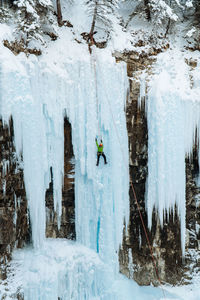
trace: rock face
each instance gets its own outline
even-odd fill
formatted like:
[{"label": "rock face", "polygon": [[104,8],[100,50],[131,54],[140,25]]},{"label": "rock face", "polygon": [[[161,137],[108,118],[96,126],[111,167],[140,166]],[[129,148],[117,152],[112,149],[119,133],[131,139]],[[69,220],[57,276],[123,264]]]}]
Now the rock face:
[{"label": "rock face", "polygon": [[[23,173],[23,163],[17,160],[15,150],[13,136],[14,138],[13,124],[11,119],[9,126],[3,126],[1,119],[0,122],[0,204],[0,279],[6,279],[6,269],[7,263],[11,258],[13,248],[22,248],[25,244],[30,243],[31,237],[28,214],[27,201],[24,184]],[[73,150],[71,138],[71,125],[65,117],[64,124],[64,157],[65,161],[64,168],[64,180],[62,206],[62,217],[60,231],[57,227],[57,220],[53,205],[53,183],[51,182],[49,188],[46,193],[46,215],[47,213],[46,234],[47,237],[56,237],[73,239],[75,238],[74,207],[74,179],[73,172],[74,168],[73,157]]]},{"label": "rock face", "polygon": [[64,120],[64,180],[62,204],[62,209],[61,226],[59,231],[57,224],[57,216],[54,211],[53,204],[53,182],[51,182],[49,188],[46,193],[46,211],[47,215],[46,228],[46,236],[55,238],[57,237],[62,238],[75,239],[75,206],[74,183],[74,158],[72,142],[71,131],[71,126],[66,117]]},{"label": "rock face", "polygon": [[10,120],[9,128],[6,124],[4,127],[0,119],[0,191],[0,279],[4,279],[6,276],[6,263],[10,260],[12,251],[14,247],[19,248],[23,247],[30,239],[27,204],[24,186],[23,171],[21,164],[16,158],[13,140],[14,133],[12,120]]},{"label": "rock face", "polygon": [[[130,177],[132,180],[137,197],[141,214],[144,222],[154,258],[154,262],[149,248],[148,243],[133,194],[130,186],[130,221],[128,235],[124,237],[122,247],[119,254],[120,268],[121,272],[130,278],[133,278],[139,285],[149,285],[150,283],[157,285],[162,281],[172,284],[183,283],[190,279],[186,274],[190,267],[190,262],[194,260],[188,251],[186,257],[185,264],[183,264],[181,254],[180,226],[177,214],[170,216],[168,220],[164,225],[162,230],[154,212],[151,231],[148,230],[147,221],[147,215],[145,211],[145,185],[148,172],[148,133],[147,122],[145,114],[145,99],[140,109],[138,106],[138,101],[140,90],[140,84],[138,77],[145,68],[150,74],[153,60],[151,57],[143,56],[138,56],[134,54],[129,54],[122,58],[127,62],[127,72],[130,79],[130,95],[126,110],[128,135],[129,139],[130,171]],[[187,225],[188,238],[186,251],[192,248],[198,250],[199,244],[199,233],[196,233],[199,222],[199,209],[196,205],[195,197],[199,197],[200,191],[196,184],[194,179],[197,174],[198,166],[197,154],[193,156],[193,161],[186,160],[187,178]],[[155,261],[157,274],[154,265]],[[199,267],[194,264],[195,268]]]}]

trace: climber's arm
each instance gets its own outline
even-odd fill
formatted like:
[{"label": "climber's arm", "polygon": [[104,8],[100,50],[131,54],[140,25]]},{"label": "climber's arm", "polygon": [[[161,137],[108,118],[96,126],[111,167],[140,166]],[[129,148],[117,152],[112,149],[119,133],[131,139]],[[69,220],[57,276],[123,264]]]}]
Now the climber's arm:
[{"label": "climber's arm", "polygon": [[96,137],[95,139],[97,147],[98,148],[99,147],[98,142]]}]

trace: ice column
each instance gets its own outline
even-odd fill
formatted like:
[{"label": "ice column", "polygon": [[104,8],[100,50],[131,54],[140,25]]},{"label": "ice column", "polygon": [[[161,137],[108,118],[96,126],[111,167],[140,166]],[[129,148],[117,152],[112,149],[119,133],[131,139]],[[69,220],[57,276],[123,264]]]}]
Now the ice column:
[{"label": "ice column", "polygon": [[185,174],[185,157],[192,152],[196,129],[199,125],[200,115],[200,104],[198,97],[200,90],[191,90],[187,66],[180,58],[175,61],[169,58],[168,54],[160,55],[155,69],[157,73],[152,79],[150,91],[148,95],[147,111],[148,123],[148,173],[147,186],[146,205],[148,213],[148,223],[150,228],[151,226],[153,209],[156,208],[162,227],[164,219],[165,212],[169,213],[174,211],[176,205],[181,224],[181,229],[182,251],[184,256],[185,248],[185,215],[186,211],[185,202],[186,179]]},{"label": "ice column", "polygon": [[13,118],[16,151],[19,158],[23,157],[24,175],[25,186],[28,202],[32,232],[32,239],[35,248],[41,247],[45,238],[45,194],[50,182],[50,166],[53,170],[54,196],[54,205],[57,212],[59,221],[61,214],[62,176],[63,175],[64,155],[63,119],[62,82],[60,78],[53,74],[50,77],[48,71],[43,72],[40,64],[37,58],[33,57],[29,59],[18,60],[11,55],[10,56],[13,68],[9,68],[3,60],[1,64],[1,94],[0,113],[3,118],[4,122],[8,122],[11,115]]},{"label": "ice column", "polygon": [[[118,65],[112,57],[99,52],[97,56],[96,67],[96,71],[97,91],[95,91],[95,82],[94,69],[92,64],[84,64],[79,72],[80,76],[77,94],[74,100],[80,103],[75,111],[77,122],[72,124],[72,130],[74,150],[76,159],[75,180],[76,216],[76,226],[77,240],[87,246],[98,252],[103,261],[107,263],[116,265],[118,258],[117,254],[122,238],[124,220],[128,225],[129,207],[128,186],[129,186],[128,163],[128,143],[124,108],[127,88],[126,73],[125,67],[122,63]],[[95,138],[98,133],[98,124],[100,120],[100,131],[104,144],[104,151],[107,157],[108,165],[104,165],[102,157],[98,168],[96,165],[96,154],[97,150],[95,142]],[[99,116],[97,116],[96,93],[98,98],[99,108]],[[78,76],[73,72],[73,76]]]}]

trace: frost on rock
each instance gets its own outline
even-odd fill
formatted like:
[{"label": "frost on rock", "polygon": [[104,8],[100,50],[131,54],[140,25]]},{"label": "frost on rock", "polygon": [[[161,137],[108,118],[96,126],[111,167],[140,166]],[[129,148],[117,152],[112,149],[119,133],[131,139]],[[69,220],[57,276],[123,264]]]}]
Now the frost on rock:
[{"label": "frost on rock", "polygon": [[185,194],[186,186],[185,159],[186,155],[192,154],[195,137],[199,139],[200,129],[200,103],[199,98],[200,94],[199,83],[200,75],[198,71],[194,71],[193,87],[190,86],[189,69],[184,60],[179,53],[168,52],[159,56],[156,66],[156,73],[151,81],[147,104],[148,130],[148,172],[146,202],[146,206],[148,213],[148,223],[151,228],[153,208],[156,208],[162,226],[165,219],[165,212],[168,216],[177,206],[177,211],[180,218],[181,228],[182,252],[184,257],[185,249],[185,225],[186,203]]}]

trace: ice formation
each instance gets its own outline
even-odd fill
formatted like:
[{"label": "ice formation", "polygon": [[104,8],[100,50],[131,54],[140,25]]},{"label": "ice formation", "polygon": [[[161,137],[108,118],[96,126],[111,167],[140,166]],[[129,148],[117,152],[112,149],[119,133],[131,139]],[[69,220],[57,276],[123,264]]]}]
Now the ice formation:
[{"label": "ice formation", "polygon": [[[108,287],[108,282],[111,286],[111,281],[102,276],[103,271],[109,273],[109,269],[106,270],[106,267],[95,252],[77,243],[64,240],[54,239],[47,241],[42,249],[34,252],[25,250],[17,252],[14,260],[19,261],[24,261],[26,265],[23,276],[24,276],[30,279],[23,285],[25,299],[43,299],[54,300],[59,298],[62,299],[91,299],[100,295],[107,293]],[[34,259],[34,265],[32,262]]]},{"label": "ice formation", "polygon": [[[47,244],[45,237],[45,193],[50,181],[50,170],[52,166],[54,193],[54,207],[58,214],[59,220],[61,215],[61,196],[63,179],[64,159],[64,116],[68,117],[72,127],[72,139],[75,157],[75,208],[77,241],[98,253],[98,257],[109,267],[113,275],[118,273],[118,251],[121,243],[124,223],[128,225],[129,207],[128,189],[129,185],[128,162],[128,142],[124,110],[127,88],[126,69],[124,63],[117,64],[109,52],[105,54],[100,51],[94,56],[90,56],[87,48],[82,48],[78,54],[75,49],[62,58],[59,63],[51,57],[52,53],[41,58],[32,56],[27,59],[22,53],[17,58],[6,49],[1,54],[0,58],[1,90],[0,113],[4,122],[8,123],[10,117],[13,117],[15,145],[18,158],[23,160],[25,186],[27,195],[31,221],[33,245],[36,251],[44,251]],[[98,168],[96,164],[96,150],[95,138],[99,131],[104,143],[104,150],[108,160],[108,165],[104,166],[102,159]],[[34,287],[33,299],[49,299],[48,287],[43,284],[44,293],[41,297],[41,287],[34,285],[35,276],[28,278]],[[91,287],[92,290],[88,289],[88,296],[84,289],[78,297],[74,296],[69,299],[92,299],[91,297],[96,295],[95,287]],[[69,272],[78,272],[86,277],[87,272],[78,265],[72,269],[65,267],[64,279]],[[110,283],[109,274],[104,268],[103,279]],[[124,146],[123,154],[119,149],[119,141]],[[35,277],[45,275],[38,270]],[[25,288],[25,299],[31,299],[29,294],[27,297]],[[78,286],[74,285],[73,294]],[[29,270],[33,267],[25,265]]]},{"label": "ice formation", "polygon": [[[191,72],[184,59],[179,53],[169,53],[159,55],[155,68],[156,73],[153,77],[150,86],[147,103],[148,133],[148,173],[146,203],[148,215],[148,219],[149,227],[151,227],[153,207],[158,211],[161,227],[165,219],[165,212],[169,213],[174,211],[176,205],[180,219],[181,227],[182,252],[185,253],[185,224],[186,202],[185,194],[186,186],[185,159],[186,155],[191,156],[195,138],[200,139],[200,93],[199,84],[200,76],[198,71]],[[192,81],[188,73],[193,74]]]},{"label": "ice formation", "polygon": [[[34,250],[32,249],[26,249],[15,251],[10,271],[12,275],[8,278],[6,286],[0,286],[0,295],[5,293],[4,292],[8,285],[10,287],[6,300],[17,299],[12,296],[21,285],[23,287],[24,299],[31,300],[41,299],[44,300],[57,300],[58,298],[62,300],[80,300],[84,299],[91,300],[132,300],[134,295],[135,300],[145,299],[154,300],[162,300],[162,291],[153,287],[140,287],[132,280],[127,279],[125,276],[118,274],[113,274],[112,265],[105,264],[99,257],[98,253],[80,244],[61,239],[47,239],[41,249]],[[17,269],[17,276],[12,272]]]}]

